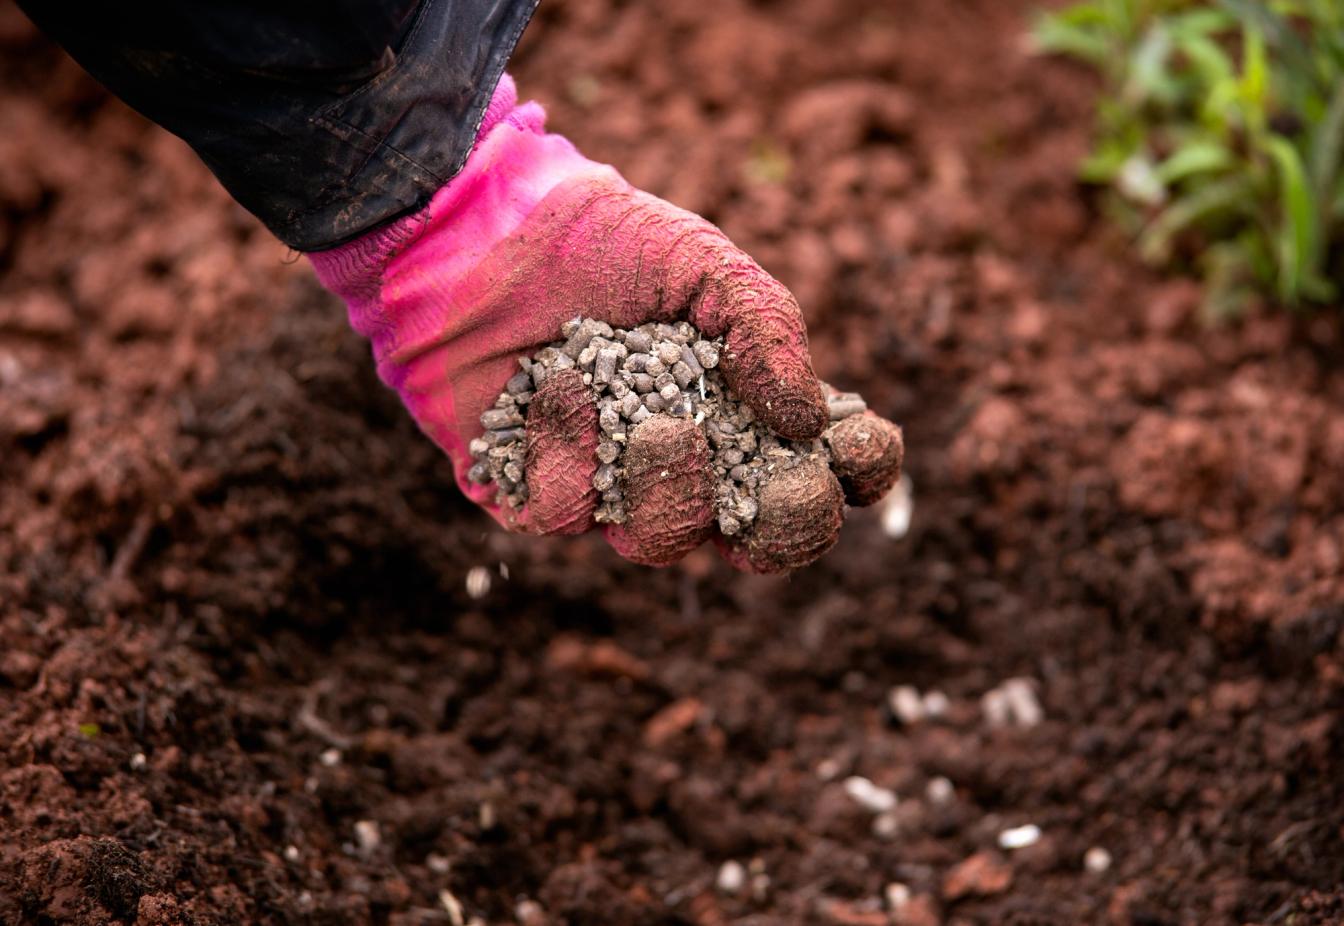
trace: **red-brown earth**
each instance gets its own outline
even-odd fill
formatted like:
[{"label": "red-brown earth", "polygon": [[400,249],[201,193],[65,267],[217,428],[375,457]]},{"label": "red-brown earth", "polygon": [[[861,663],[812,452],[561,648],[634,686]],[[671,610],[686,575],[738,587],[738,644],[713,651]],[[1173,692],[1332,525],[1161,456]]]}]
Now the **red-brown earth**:
[{"label": "red-brown earth", "polygon": [[[904,425],[916,509],[905,539],[885,537],[876,512],[855,512],[831,555],[788,579],[736,576],[706,550],[657,573],[621,562],[594,538],[542,541],[500,533],[455,494],[448,467],[376,380],[366,349],[308,271],[227,198],[184,146],[111,100],[7,6],[0,15],[0,888],[0,923],[431,923],[477,918],[488,924],[882,924],[886,885],[904,883],[912,896],[893,921],[914,924],[1310,924],[1344,919],[1343,649],[1344,613],[1344,341],[1337,311],[1302,319],[1269,309],[1215,331],[1198,323],[1196,289],[1138,266],[1072,169],[1087,143],[1092,82],[1075,68],[1030,56],[1021,42],[1029,4],[1005,0],[628,4],[547,0],[512,66],[523,91],[549,104],[554,126],[652,191],[708,215],[794,289],[807,311],[819,373]],[[981,699],[1008,678],[1029,678],[1043,710],[1039,725],[991,727]],[[889,688],[906,684],[948,695],[945,717],[902,727],[885,708]],[[894,791],[901,801],[880,823],[845,790],[852,774]],[[1029,848],[1000,849],[1000,831],[1032,822],[1043,836]],[[482,598],[468,596],[464,576],[481,565],[494,580]],[[724,862],[745,866],[741,891],[715,887]],[[1104,872],[1083,866],[1093,847],[1110,853]]]}]

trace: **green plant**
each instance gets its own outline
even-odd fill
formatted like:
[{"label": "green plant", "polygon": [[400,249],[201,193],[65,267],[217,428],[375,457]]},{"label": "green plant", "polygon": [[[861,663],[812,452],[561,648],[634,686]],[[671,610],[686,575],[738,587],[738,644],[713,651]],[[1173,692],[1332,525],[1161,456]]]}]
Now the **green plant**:
[{"label": "green plant", "polygon": [[1292,306],[1334,299],[1344,227],[1344,0],[1087,0],[1039,17],[1032,33],[1037,49],[1082,59],[1100,72],[1105,86],[1098,108],[1096,145],[1080,169],[1084,179],[1112,186],[1120,213],[1137,232],[1139,251],[1148,260],[1167,266],[1193,258],[1207,282],[1207,310],[1214,315],[1234,314],[1257,288]]}]

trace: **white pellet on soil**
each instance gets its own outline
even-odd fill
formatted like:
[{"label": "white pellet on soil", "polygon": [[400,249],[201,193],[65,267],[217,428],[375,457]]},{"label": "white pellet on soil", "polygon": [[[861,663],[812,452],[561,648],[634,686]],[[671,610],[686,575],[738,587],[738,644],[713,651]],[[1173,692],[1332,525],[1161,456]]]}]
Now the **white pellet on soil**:
[{"label": "white pellet on soil", "polygon": [[883,532],[893,540],[903,539],[909,531],[913,516],[913,484],[908,475],[903,472],[898,481],[881,504],[881,524]]},{"label": "white pellet on soil", "polygon": [[[468,447],[475,461],[467,477],[477,484],[495,483],[497,504],[517,509],[528,500],[525,466],[527,409],[536,391],[552,373],[571,368],[582,373],[598,405],[601,439],[597,451],[599,466],[592,482],[601,499],[594,518],[597,522],[620,524],[626,520],[621,459],[631,429],[656,413],[692,419],[702,427],[711,450],[717,485],[715,511],[720,532],[728,537],[749,531],[758,513],[757,494],[771,475],[818,456],[830,460],[826,433],[811,442],[793,442],[777,436],[757,420],[749,407],[730,394],[718,365],[724,342],[704,337],[688,322],[646,324],[633,329],[616,329],[596,319],[577,317],[563,324],[558,341],[519,361],[521,370],[509,379],[493,407],[480,415],[485,434]],[[863,399],[855,393],[832,395],[828,400],[832,423],[867,410]]]},{"label": "white pellet on soil", "polygon": [[368,855],[378,849],[381,844],[381,835],[378,822],[370,820],[359,820],[354,825],[354,830],[358,847],[362,855]]},{"label": "white pellet on soil", "polygon": [[463,908],[460,902],[452,892],[446,888],[439,891],[438,898],[447,915],[452,926],[465,926],[465,918]]},{"label": "white pellet on soil", "polygon": [[483,566],[474,566],[467,573],[465,579],[465,586],[468,596],[474,600],[478,600],[484,597],[489,593],[492,583],[492,578],[489,570]]},{"label": "white pellet on soil", "polygon": [[904,725],[914,725],[925,719],[926,711],[924,700],[917,689],[908,685],[902,685],[892,688],[888,695],[888,705],[893,715]]},{"label": "white pellet on soil", "polygon": [[938,690],[932,690],[923,695],[923,706],[925,714],[929,719],[934,720],[944,717],[950,708],[950,702],[946,694]]},{"label": "white pellet on soil", "polygon": [[723,863],[718,872],[716,879],[716,887],[718,891],[726,895],[735,895],[741,891],[747,882],[747,871],[741,863],[731,860]]},{"label": "white pellet on soil", "polygon": [[1031,728],[1040,724],[1045,717],[1030,678],[1012,678],[1003,682],[1000,686],[985,693],[981,700],[982,711],[988,724],[992,727],[1002,727],[1013,725],[1023,728]]},{"label": "white pellet on soil", "polygon": [[955,798],[955,789],[952,783],[948,778],[939,776],[932,779],[926,784],[926,796],[931,803],[938,805],[947,804]]},{"label": "white pellet on soil", "polygon": [[1039,827],[1033,823],[1004,830],[998,835],[998,845],[1005,850],[1014,850],[1029,847],[1040,840],[1042,833]]},{"label": "white pellet on soil", "polygon": [[544,908],[534,900],[525,898],[517,902],[515,909],[515,916],[520,926],[545,926],[546,916]]},{"label": "white pellet on soil", "polygon": [[884,888],[884,898],[888,912],[895,914],[902,912],[909,905],[912,895],[910,888],[905,884],[898,882],[891,882]]},{"label": "white pellet on soil", "polygon": [[1112,855],[1104,848],[1095,846],[1088,849],[1084,855],[1083,864],[1086,871],[1096,874],[1104,873],[1112,866]]},{"label": "white pellet on soil", "polygon": [[875,816],[872,822],[871,831],[874,837],[884,841],[890,841],[898,835],[900,827],[900,822],[896,813],[889,811]]},{"label": "white pellet on soil", "polygon": [[1008,700],[1010,712],[1018,726],[1028,728],[1037,726],[1042,722],[1044,715],[1032,683],[1028,678],[1013,678],[1003,682],[1002,689]]},{"label": "white pellet on soil", "polygon": [[894,809],[898,800],[896,794],[891,790],[877,785],[868,779],[861,776],[851,776],[844,781],[844,788],[849,797],[869,811],[875,814],[885,813]]}]

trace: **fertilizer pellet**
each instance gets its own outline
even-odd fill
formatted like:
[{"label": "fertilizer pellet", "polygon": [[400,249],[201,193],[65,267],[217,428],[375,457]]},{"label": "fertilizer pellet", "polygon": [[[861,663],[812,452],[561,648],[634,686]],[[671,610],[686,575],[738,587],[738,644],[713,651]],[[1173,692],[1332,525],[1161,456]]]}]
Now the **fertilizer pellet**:
[{"label": "fertilizer pellet", "polygon": [[[594,518],[601,523],[625,522],[622,457],[631,429],[655,415],[668,415],[692,419],[703,428],[712,452],[711,464],[716,475],[715,512],[721,534],[739,537],[750,530],[759,513],[758,492],[776,474],[816,457],[830,460],[826,435],[816,441],[786,441],[758,422],[748,405],[731,395],[719,367],[724,342],[707,338],[687,322],[646,324],[632,329],[617,329],[591,318],[574,318],[561,325],[560,340],[519,361],[519,370],[510,377],[495,404],[480,417],[485,433],[468,444],[474,461],[467,478],[477,484],[495,483],[497,503],[516,509],[526,503],[526,413],[535,392],[557,371],[578,369],[596,401],[600,439],[592,485],[601,499]],[[838,394],[827,400],[832,423],[866,410],[866,403],[856,394]]]},{"label": "fertilizer pellet", "polygon": [[1084,856],[1083,862],[1085,870],[1091,873],[1097,874],[1104,873],[1112,866],[1112,855],[1104,848],[1095,846],[1088,849]]},{"label": "fertilizer pellet", "polygon": [[897,795],[889,789],[878,786],[868,779],[860,776],[852,776],[846,779],[843,786],[847,795],[865,809],[875,814],[888,812],[894,809],[898,802]]},{"label": "fertilizer pellet", "polygon": [[1040,828],[1034,824],[1026,824],[1021,826],[1003,830],[998,837],[998,843],[1001,848],[1011,850],[1029,847],[1039,841],[1042,834]]}]

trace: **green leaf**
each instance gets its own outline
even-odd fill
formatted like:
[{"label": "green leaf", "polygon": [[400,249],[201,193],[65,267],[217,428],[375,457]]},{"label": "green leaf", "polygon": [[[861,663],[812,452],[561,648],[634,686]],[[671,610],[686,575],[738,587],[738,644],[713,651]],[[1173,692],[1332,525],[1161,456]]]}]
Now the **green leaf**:
[{"label": "green leaf", "polygon": [[1232,154],[1220,143],[1209,141],[1190,143],[1180,148],[1155,168],[1155,174],[1162,183],[1169,186],[1179,181],[1197,174],[1220,170],[1231,166],[1234,161]]},{"label": "green leaf", "polygon": [[1337,86],[1325,115],[1317,128],[1311,153],[1311,176],[1315,193],[1321,203],[1328,205],[1331,191],[1340,175],[1341,155],[1344,150],[1344,78]]},{"label": "green leaf", "polygon": [[1235,18],[1224,10],[1213,8],[1197,7],[1184,13],[1171,17],[1170,28],[1173,34],[1180,37],[1205,36],[1230,30],[1237,22]]},{"label": "green leaf", "polygon": [[101,726],[95,722],[86,722],[78,725],[78,729],[81,734],[90,739],[95,738],[101,734]]},{"label": "green leaf", "polygon": [[1184,54],[1201,81],[1208,85],[1235,80],[1235,67],[1233,61],[1216,41],[1203,34],[1184,34],[1176,33],[1173,38],[1176,47]]},{"label": "green leaf", "polygon": [[1242,111],[1248,131],[1254,138],[1262,134],[1267,120],[1268,62],[1263,36],[1255,27],[1247,25],[1243,33],[1243,49],[1242,76],[1239,87],[1239,97],[1242,104]]},{"label": "green leaf", "polygon": [[1042,15],[1036,21],[1031,31],[1033,50],[1038,52],[1068,55],[1095,64],[1104,64],[1113,54],[1113,43],[1103,34],[1071,23],[1059,15]]},{"label": "green leaf", "polygon": [[1129,70],[1129,79],[1122,91],[1122,97],[1134,104],[1140,104],[1149,100],[1169,102],[1174,98],[1179,88],[1178,82],[1172,77],[1167,66],[1172,46],[1171,38],[1164,26],[1158,22],[1148,30],[1130,57]]},{"label": "green leaf", "polygon": [[1278,277],[1280,297],[1290,303],[1296,302],[1303,291],[1304,283],[1313,276],[1316,256],[1317,225],[1316,212],[1307,176],[1298,152],[1288,140],[1273,133],[1265,141],[1266,151],[1276,166],[1282,198],[1283,220],[1277,235],[1279,270]]},{"label": "green leaf", "polygon": [[1139,238],[1139,250],[1144,259],[1155,262],[1168,260],[1174,239],[1184,231],[1220,213],[1234,213],[1246,211],[1252,205],[1254,188],[1248,177],[1235,175],[1212,183],[1171,204],[1152,221]]},{"label": "green leaf", "polygon": [[1259,38],[1266,39],[1289,60],[1304,61],[1310,60],[1310,50],[1302,41],[1290,23],[1261,0],[1219,0],[1219,5],[1233,14],[1242,24],[1247,34],[1254,32]]}]

